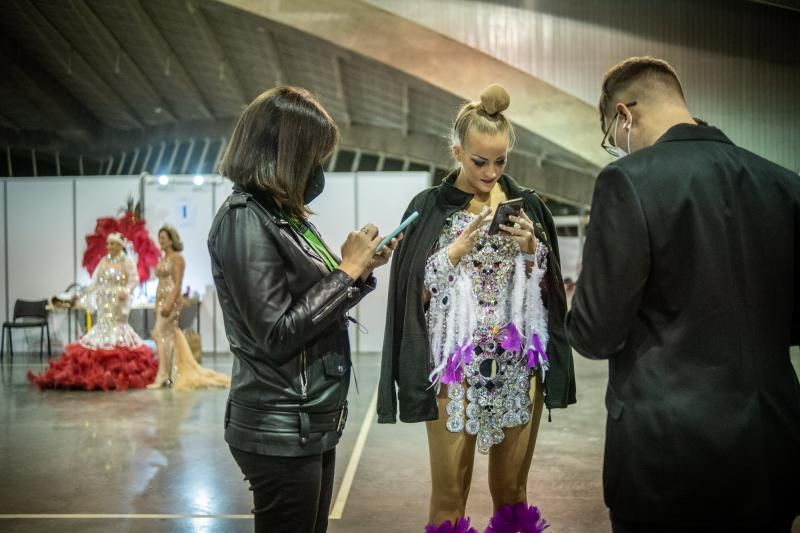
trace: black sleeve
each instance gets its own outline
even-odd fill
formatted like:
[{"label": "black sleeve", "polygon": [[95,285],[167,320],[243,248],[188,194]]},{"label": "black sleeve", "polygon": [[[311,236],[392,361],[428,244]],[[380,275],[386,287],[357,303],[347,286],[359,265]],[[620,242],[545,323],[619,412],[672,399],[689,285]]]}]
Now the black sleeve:
[{"label": "black sleeve", "polygon": [[292,296],[285,272],[287,267],[282,257],[276,235],[265,228],[264,222],[248,207],[230,210],[218,228],[213,248],[214,262],[219,265],[222,276],[231,298],[251,336],[277,364],[284,364],[298,353],[303,344],[314,338],[337,320],[360,299],[361,289],[369,287],[362,283],[355,285],[353,280],[341,270],[336,269],[298,297]]},{"label": "black sleeve", "polygon": [[572,301],[572,308],[567,317],[567,332],[569,341],[578,352],[589,358],[607,358],[623,348],[631,325],[639,309],[643,292],[649,276],[650,262],[649,240],[646,221],[638,196],[628,176],[618,167],[611,165],[602,171],[596,182],[583,257],[583,267]]}]

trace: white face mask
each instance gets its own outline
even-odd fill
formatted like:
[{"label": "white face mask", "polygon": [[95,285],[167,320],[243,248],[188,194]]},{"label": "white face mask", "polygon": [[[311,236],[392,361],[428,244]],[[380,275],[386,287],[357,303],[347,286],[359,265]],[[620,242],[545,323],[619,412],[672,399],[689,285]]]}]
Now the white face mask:
[{"label": "white face mask", "polygon": [[614,134],[614,147],[609,147],[609,151],[616,157],[621,158],[627,155],[631,152],[630,143],[631,128],[630,125],[626,128],[627,130],[627,151],[621,147],[617,146],[617,142],[616,135],[618,123],[620,116],[621,115],[617,114],[615,120],[613,128]]}]

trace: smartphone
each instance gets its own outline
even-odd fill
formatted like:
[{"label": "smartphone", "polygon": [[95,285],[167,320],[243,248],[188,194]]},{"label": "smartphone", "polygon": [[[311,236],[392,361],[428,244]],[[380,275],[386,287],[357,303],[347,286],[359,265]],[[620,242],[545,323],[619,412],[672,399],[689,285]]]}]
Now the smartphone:
[{"label": "smartphone", "polygon": [[383,239],[376,248],[375,253],[380,252],[382,248],[391,242],[391,240],[401,233],[404,229],[416,220],[419,215],[419,214],[416,210],[406,218],[406,219],[402,221],[400,225],[396,228]]},{"label": "smartphone", "polygon": [[488,231],[488,235],[496,235],[500,230],[500,225],[514,225],[509,222],[509,217],[513,215],[518,216],[520,215],[523,204],[522,198],[515,198],[517,199],[508,200],[501,203],[497,206],[495,213]]}]

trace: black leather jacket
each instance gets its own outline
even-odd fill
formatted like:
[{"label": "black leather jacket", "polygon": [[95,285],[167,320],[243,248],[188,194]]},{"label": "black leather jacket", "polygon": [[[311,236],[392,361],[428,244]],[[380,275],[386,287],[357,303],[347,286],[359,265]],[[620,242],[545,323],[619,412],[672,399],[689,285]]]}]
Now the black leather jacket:
[{"label": "black leather jacket", "polygon": [[233,447],[253,453],[282,456],[315,455],[333,448],[337,444],[344,425],[351,364],[346,312],[376,285],[374,278],[355,282],[341,270],[328,271],[324,263],[303,238],[294,231],[268,197],[254,195],[235,188],[216,215],[208,239],[213,274],[231,350],[235,356],[232,374],[232,383],[225,416],[225,440]]}]

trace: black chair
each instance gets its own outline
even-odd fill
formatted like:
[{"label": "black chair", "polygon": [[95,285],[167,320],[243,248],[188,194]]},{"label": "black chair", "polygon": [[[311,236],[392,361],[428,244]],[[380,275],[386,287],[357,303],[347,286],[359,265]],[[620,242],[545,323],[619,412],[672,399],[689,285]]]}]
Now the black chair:
[{"label": "black chair", "polygon": [[51,344],[48,319],[47,304],[47,300],[35,301],[16,300],[14,308],[13,322],[4,322],[2,332],[2,336],[0,340],[0,361],[2,361],[6,344],[5,339],[6,331],[8,330],[9,353],[13,360],[13,347],[12,330],[17,329],[36,328],[40,328],[40,362],[43,357],[44,336],[46,331],[47,337],[48,358],[51,354]]}]

